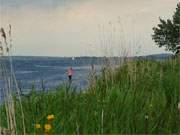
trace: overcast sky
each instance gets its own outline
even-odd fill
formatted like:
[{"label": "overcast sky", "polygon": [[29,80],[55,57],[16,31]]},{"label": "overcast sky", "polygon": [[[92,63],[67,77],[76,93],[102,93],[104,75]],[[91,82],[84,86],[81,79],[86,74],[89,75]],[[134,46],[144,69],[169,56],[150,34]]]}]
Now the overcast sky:
[{"label": "overcast sky", "polygon": [[0,26],[7,27],[9,23],[12,25],[13,31],[13,51],[14,55],[58,56],[82,56],[89,55],[93,56],[114,55],[122,55],[126,54],[131,55],[143,55],[160,53],[164,53],[164,49],[159,49],[153,42],[151,38],[152,31],[152,27],[157,25],[159,16],[164,19],[170,18],[175,10],[178,0],[0,0]]}]

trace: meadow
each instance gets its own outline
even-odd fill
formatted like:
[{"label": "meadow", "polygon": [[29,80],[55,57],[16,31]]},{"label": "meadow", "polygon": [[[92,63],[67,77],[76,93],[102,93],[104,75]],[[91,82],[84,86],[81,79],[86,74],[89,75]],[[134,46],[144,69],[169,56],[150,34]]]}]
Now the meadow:
[{"label": "meadow", "polygon": [[[86,89],[80,92],[76,92],[76,90],[67,85],[59,86],[56,90],[45,92],[36,92],[36,88],[33,86],[31,93],[22,97],[22,106],[24,114],[25,126],[26,134],[44,134],[44,133],[53,135],[60,134],[180,134],[180,106],[178,107],[180,103],[180,58],[171,59],[171,58],[164,61],[157,61],[141,59],[137,60],[127,60],[119,67],[113,69],[106,65],[102,70],[100,76],[97,76],[93,73],[90,74],[90,86]],[[19,99],[14,97],[15,110],[17,133],[19,135],[23,134],[23,130],[21,110],[19,103]],[[4,105],[1,105],[0,111],[1,127],[7,127],[6,114]]]}]

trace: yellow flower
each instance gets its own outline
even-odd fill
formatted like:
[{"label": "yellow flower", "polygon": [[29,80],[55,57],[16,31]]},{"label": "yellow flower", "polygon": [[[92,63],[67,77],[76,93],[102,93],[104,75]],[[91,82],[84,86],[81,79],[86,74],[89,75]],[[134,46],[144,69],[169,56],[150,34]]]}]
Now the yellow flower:
[{"label": "yellow flower", "polygon": [[46,133],[50,132],[50,131],[52,128],[53,127],[49,124],[45,124],[44,127],[44,129]]},{"label": "yellow flower", "polygon": [[42,128],[41,127],[41,125],[39,124],[35,124],[35,128],[38,129]]},{"label": "yellow flower", "polygon": [[50,121],[54,120],[55,116],[52,114],[47,116],[47,120]]}]

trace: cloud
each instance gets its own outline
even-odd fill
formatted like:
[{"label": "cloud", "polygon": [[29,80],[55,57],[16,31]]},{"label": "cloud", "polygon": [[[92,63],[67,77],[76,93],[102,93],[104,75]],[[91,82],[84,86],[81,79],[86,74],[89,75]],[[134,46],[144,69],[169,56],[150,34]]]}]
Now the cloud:
[{"label": "cloud", "polygon": [[[176,6],[176,0],[153,0],[149,1],[143,0],[96,0],[68,0],[64,1],[56,0],[36,0],[25,0],[21,3],[20,0],[7,0],[5,6],[13,9],[6,10],[2,15],[0,23],[4,25],[8,23],[11,23],[13,27],[15,55],[40,55],[59,56],[100,55],[104,55],[104,48],[113,49],[114,54],[118,54],[117,50],[124,48],[128,48],[132,56],[142,45],[140,53],[143,54],[162,52],[162,50],[156,47],[151,39],[152,27],[158,23],[158,17],[162,16],[165,18],[170,18]],[[102,40],[104,40],[102,44]]]},{"label": "cloud", "polygon": [[10,9],[14,9],[15,7],[15,9],[25,7],[29,7],[27,6],[32,7],[40,7],[42,8],[53,7],[62,5],[66,2],[63,0],[42,0],[44,1],[40,0],[0,0],[1,4],[6,7]]}]

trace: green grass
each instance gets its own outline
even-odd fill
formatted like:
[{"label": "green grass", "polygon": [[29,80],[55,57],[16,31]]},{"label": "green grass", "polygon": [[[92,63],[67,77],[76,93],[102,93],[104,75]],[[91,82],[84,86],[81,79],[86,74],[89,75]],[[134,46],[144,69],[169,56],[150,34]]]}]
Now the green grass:
[{"label": "green grass", "polygon": [[[159,62],[142,60],[126,62],[124,65],[114,70],[106,68],[102,70],[102,75],[98,78],[91,78],[95,84],[93,84],[84,92],[77,93],[72,90],[62,86],[58,88],[56,92],[36,93],[34,90],[28,95],[22,99],[23,109],[25,116],[26,133],[30,134],[43,134],[43,129],[39,130],[35,129],[34,124],[39,123],[43,125],[47,122],[46,118],[48,114],[55,114],[55,120],[51,122],[53,127],[51,133],[52,134],[141,134],[180,134],[180,111],[177,106],[180,101],[180,59],[173,59]],[[16,99],[15,105],[17,126],[19,135],[22,134],[22,122],[19,103]],[[6,123],[4,107],[2,105],[1,110],[1,124],[6,128]]]}]

